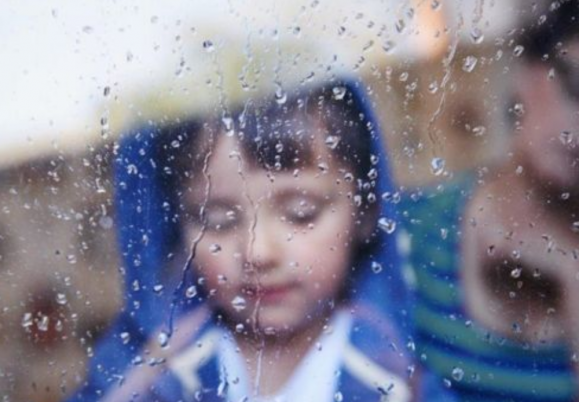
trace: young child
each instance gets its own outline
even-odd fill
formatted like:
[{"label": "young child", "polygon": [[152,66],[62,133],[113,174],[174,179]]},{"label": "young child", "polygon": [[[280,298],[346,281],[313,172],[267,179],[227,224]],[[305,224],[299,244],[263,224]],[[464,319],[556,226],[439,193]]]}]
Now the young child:
[{"label": "young child", "polygon": [[452,400],[438,380],[419,369],[413,359],[413,345],[407,297],[395,244],[395,211],[388,195],[393,193],[380,140],[380,132],[358,83],[335,82],[319,87],[302,87],[292,93],[253,102],[221,118],[175,123],[141,131],[123,144],[119,157],[118,192],[119,238],[126,261],[126,309],[97,353],[87,385],[73,400],[136,401],[389,401]]}]

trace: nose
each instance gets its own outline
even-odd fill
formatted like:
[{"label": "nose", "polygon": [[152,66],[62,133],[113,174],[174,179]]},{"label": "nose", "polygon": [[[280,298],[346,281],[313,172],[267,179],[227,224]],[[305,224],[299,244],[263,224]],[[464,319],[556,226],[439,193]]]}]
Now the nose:
[{"label": "nose", "polygon": [[254,223],[249,229],[248,240],[246,246],[246,260],[249,269],[253,269],[263,271],[271,270],[277,266],[279,262],[280,257],[279,240],[278,242],[279,233],[277,233],[273,224],[267,217],[256,216]]}]

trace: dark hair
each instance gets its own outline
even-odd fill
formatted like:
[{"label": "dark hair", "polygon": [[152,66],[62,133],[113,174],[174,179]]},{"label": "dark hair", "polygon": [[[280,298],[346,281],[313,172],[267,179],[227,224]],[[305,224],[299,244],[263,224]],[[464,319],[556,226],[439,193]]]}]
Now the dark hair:
[{"label": "dark hair", "polygon": [[560,44],[579,36],[579,1],[575,0],[559,0],[551,3],[545,13],[535,18],[532,22],[521,29],[518,42],[524,49],[523,57],[528,61],[538,61],[556,57]]},{"label": "dark hair", "polygon": [[[185,213],[179,202],[188,184],[202,173],[202,168],[207,154],[220,138],[230,135],[237,140],[246,163],[253,167],[273,171],[290,171],[304,167],[316,166],[318,162],[316,152],[318,146],[327,147],[331,159],[346,170],[344,180],[356,180],[356,198],[361,220],[376,218],[378,197],[375,193],[377,170],[373,168],[377,161],[377,156],[371,154],[371,136],[376,135],[361,106],[357,104],[353,95],[344,85],[338,83],[330,86],[300,89],[282,96],[250,101],[233,112],[201,121],[194,120],[169,124],[160,129],[163,139],[158,160],[163,161],[162,171],[167,204],[170,204],[177,217]],[[358,251],[370,252],[375,243],[372,239],[364,239]],[[318,166],[323,170],[325,166]]]}]

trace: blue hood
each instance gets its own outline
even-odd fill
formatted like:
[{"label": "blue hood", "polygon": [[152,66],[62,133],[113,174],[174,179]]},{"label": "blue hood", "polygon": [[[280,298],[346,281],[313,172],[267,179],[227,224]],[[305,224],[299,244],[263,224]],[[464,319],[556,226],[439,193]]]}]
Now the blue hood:
[{"label": "blue hood", "polygon": [[[92,359],[87,384],[73,400],[78,401],[97,400],[99,394],[115,384],[153,332],[164,326],[170,333],[173,318],[200,303],[194,299],[187,300],[183,297],[184,289],[194,283],[194,277],[167,278],[165,269],[173,257],[170,253],[179,229],[173,217],[174,211],[167,197],[161,177],[159,145],[162,125],[149,124],[123,136],[116,161],[116,222],[118,230],[119,247],[123,257],[125,295],[124,308],[109,331],[100,342]],[[384,230],[378,230],[378,247],[372,256],[367,256],[355,264],[362,269],[351,289],[356,301],[368,302],[374,306],[396,326],[401,338],[407,341],[412,332],[409,308],[409,295],[402,277],[402,270],[395,239],[396,230],[391,234]],[[371,153],[379,158],[375,167],[378,172],[374,191],[381,208],[380,216],[396,222],[396,213],[392,198],[382,195],[395,192],[390,174],[388,156],[384,150],[382,133],[372,110],[371,101],[366,95],[363,84],[358,80],[339,81],[351,94],[354,105],[365,117],[365,122],[372,126]],[[383,270],[377,274],[373,272],[371,265],[375,260],[383,266]]]}]

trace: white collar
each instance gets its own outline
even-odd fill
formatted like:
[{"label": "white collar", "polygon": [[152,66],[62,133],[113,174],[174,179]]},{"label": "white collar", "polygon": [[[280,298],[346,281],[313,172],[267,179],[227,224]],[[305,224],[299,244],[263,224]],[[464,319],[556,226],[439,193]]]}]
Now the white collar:
[{"label": "white collar", "polygon": [[337,386],[337,374],[342,362],[342,352],[347,345],[352,323],[352,317],[345,311],[337,311],[333,316],[327,331],[324,331],[308,351],[278,395],[266,397],[254,396],[254,387],[250,385],[245,365],[231,334],[224,332],[218,348],[218,356],[222,383],[227,383],[227,400],[231,402],[247,401],[256,402],[286,402],[293,401],[314,402],[333,401]]}]

